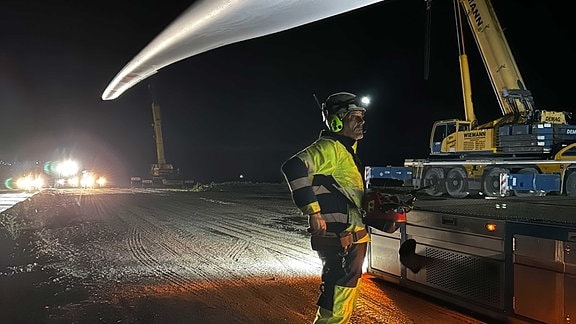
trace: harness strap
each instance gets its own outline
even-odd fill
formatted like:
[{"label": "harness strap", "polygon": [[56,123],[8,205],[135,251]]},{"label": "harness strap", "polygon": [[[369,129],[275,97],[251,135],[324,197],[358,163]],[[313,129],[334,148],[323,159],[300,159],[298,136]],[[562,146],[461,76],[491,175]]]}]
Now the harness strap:
[{"label": "harness strap", "polygon": [[327,233],[328,235],[321,236],[319,235],[315,235],[311,236],[311,244],[313,250],[321,250],[337,248],[342,248],[347,249],[349,246],[365,237],[368,233],[366,229],[363,229],[356,232],[343,232],[338,235],[331,233]]}]

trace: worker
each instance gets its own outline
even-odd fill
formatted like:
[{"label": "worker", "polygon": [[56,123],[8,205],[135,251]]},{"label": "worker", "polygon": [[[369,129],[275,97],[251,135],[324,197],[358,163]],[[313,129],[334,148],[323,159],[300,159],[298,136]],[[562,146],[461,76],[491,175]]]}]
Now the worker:
[{"label": "worker", "polygon": [[347,92],[340,92],[330,95],[321,106],[322,116],[327,128],[322,130],[318,139],[283,163],[281,169],[290,189],[294,203],[308,218],[312,249],[316,251],[322,263],[320,294],[317,304],[318,307],[314,323],[348,323],[356,304],[361,280],[363,263],[370,238],[362,221],[361,204],[364,193],[363,169],[356,153],[358,141],[364,137],[364,117],[366,109],[357,96]]}]

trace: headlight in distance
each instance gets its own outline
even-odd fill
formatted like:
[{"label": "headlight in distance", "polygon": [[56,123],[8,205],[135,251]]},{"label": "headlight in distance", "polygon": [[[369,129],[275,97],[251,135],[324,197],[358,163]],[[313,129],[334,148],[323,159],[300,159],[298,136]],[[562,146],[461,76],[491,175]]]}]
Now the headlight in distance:
[{"label": "headlight in distance", "polygon": [[96,184],[97,183],[99,187],[104,187],[106,184],[106,180],[105,178],[101,176],[102,177],[100,177],[96,180]]}]

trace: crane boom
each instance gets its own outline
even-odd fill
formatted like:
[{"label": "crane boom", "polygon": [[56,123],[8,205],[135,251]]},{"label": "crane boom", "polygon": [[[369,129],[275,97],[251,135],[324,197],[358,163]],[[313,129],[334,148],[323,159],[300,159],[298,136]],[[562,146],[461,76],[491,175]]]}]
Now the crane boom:
[{"label": "crane boom", "polygon": [[489,0],[484,1],[472,0],[460,0],[461,5],[464,7],[468,22],[473,32],[474,38],[479,50],[503,115],[515,115],[519,118],[518,122],[522,123],[530,119],[534,111],[534,102],[531,93],[526,87],[512,53],[493,8]]},{"label": "crane boom", "polygon": [[[576,126],[568,124],[569,114],[565,112],[536,109],[532,95],[526,87],[490,0],[453,0],[456,11],[456,21],[459,37],[460,63],[465,119],[454,119],[435,121],[430,138],[430,156],[436,158],[446,156],[529,156],[548,158],[554,155],[562,148],[575,142],[572,137],[563,135]],[[501,110],[502,116],[496,119],[479,125],[471,98],[471,87],[469,77],[468,63],[461,31],[462,16],[466,17]]]},{"label": "crane boom", "polygon": [[153,123],[155,139],[156,143],[157,161],[158,165],[162,165],[166,164],[162,132],[161,121],[160,108],[157,103],[153,102],[152,105],[153,119]]},{"label": "crane boom", "polygon": [[152,103],[153,123],[156,147],[157,163],[151,165],[150,173],[154,179],[155,177],[157,182],[164,182],[168,178],[172,177],[178,174],[179,171],[171,164],[166,162],[164,148],[161,119],[160,108],[159,104],[153,101]]},{"label": "crane boom", "polygon": [[144,179],[139,176],[135,176],[131,177],[131,187],[146,187],[169,188],[169,187],[184,188],[194,183],[194,181],[183,179],[179,169],[174,167],[174,165],[166,162],[162,129],[162,120],[160,110],[160,105],[154,100],[152,100],[152,105],[153,126],[156,150],[157,162],[150,165],[150,173],[151,179]]}]

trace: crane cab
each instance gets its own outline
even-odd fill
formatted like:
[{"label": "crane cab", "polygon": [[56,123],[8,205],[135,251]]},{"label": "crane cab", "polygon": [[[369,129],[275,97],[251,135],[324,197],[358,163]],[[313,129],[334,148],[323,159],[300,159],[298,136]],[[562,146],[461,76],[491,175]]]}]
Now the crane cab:
[{"label": "crane cab", "polygon": [[434,122],[430,138],[430,155],[442,155],[485,152],[494,152],[494,134],[493,129],[472,129],[472,122],[455,119]]}]

